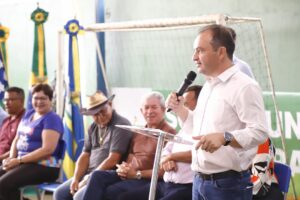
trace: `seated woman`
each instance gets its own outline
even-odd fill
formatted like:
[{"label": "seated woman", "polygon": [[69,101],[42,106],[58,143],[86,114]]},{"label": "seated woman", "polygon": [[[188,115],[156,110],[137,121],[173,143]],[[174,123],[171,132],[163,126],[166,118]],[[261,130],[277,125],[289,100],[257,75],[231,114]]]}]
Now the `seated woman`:
[{"label": "seated woman", "polygon": [[0,169],[0,200],[13,200],[20,199],[20,195],[19,188],[28,185],[39,184],[45,182],[51,182],[56,180],[59,176],[61,157],[63,146],[62,138],[63,132],[63,126],[61,118],[52,111],[52,105],[51,101],[53,96],[53,92],[50,86],[46,84],[39,84],[34,87],[32,91],[32,103],[33,109],[26,112],[19,125],[17,133],[10,150],[10,157],[4,160],[1,168]]}]

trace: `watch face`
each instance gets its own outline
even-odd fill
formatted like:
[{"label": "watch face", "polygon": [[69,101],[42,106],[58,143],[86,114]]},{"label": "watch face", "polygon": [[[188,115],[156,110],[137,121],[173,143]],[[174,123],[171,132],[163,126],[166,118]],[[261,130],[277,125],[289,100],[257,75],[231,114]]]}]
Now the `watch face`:
[{"label": "watch face", "polygon": [[224,135],[225,143],[224,145],[226,146],[232,141],[233,137],[233,135],[231,133],[227,132],[226,131]]},{"label": "watch face", "polygon": [[142,177],[141,171],[137,171],[136,176],[137,179],[141,179]]}]

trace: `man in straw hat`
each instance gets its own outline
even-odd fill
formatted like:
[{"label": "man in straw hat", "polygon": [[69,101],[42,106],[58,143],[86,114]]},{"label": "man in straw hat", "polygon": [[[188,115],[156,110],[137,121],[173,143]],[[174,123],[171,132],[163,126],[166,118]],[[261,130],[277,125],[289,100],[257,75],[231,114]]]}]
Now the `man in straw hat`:
[{"label": "man in straw hat", "polygon": [[92,171],[99,170],[105,170],[114,169],[116,165],[122,161],[127,151],[132,136],[131,132],[115,127],[116,124],[130,125],[130,122],[125,118],[119,115],[112,107],[112,101],[115,95],[113,95],[108,98],[100,91],[95,92],[97,93],[87,97],[87,107],[81,109],[81,114],[92,116],[94,121],[90,126],[85,139],[83,150],[76,163],[74,177],[65,182],[59,187],[57,189],[54,194],[54,199],[58,200],[77,199],[81,199],[83,192],[85,189],[86,181]]},{"label": "man in straw hat", "polygon": [[[131,143],[128,157],[126,161],[119,165],[117,165],[117,171],[96,171],[92,173],[87,185],[87,188],[84,195],[84,200],[94,200],[110,199],[115,200],[123,192],[134,190],[138,187],[148,184],[151,178],[157,142],[156,138],[149,137],[141,134],[135,133]],[[162,94],[158,92],[151,92],[143,96],[140,110],[146,122],[146,127],[151,128],[160,129],[167,132],[175,134],[176,131],[164,120],[165,108],[164,98]],[[159,177],[161,178],[163,174],[162,169],[159,173]]]}]

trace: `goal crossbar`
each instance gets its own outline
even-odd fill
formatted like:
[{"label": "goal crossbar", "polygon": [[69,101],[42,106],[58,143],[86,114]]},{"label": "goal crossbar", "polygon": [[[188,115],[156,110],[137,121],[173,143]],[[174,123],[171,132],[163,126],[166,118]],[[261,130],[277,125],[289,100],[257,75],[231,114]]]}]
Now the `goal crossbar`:
[{"label": "goal crossbar", "polygon": [[144,20],[121,22],[99,23],[85,26],[84,30],[87,31],[99,32],[116,31],[134,31],[138,30],[138,31],[170,29],[173,29],[185,27],[190,27],[202,25],[206,25],[214,23],[226,25],[224,24],[229,23],[231,24],[236,23],[242,23],[248,21],[256,21],[258,22],[262,20],[260,18],[240,17],[231,17],[226,15],[218,14],[213,15],[208,15],[192,17],[172,18],[162,19]]}]

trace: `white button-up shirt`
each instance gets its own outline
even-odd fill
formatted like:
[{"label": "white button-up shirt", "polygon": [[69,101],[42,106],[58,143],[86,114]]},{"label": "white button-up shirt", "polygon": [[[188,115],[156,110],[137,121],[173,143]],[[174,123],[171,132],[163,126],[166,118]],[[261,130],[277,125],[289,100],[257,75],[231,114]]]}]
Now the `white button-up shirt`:
[{"label": "white button-up shirt", "polygon": [[[176,162],[177,166],[177,171],[171,171],[165,172],[163,178],[165,182],[169,182],[179,184],[183,184],[192,183],[193,181],[194,173],[191,168],[191,164],[190,163],[182,162]],[[179,143],[172,142],[168,142],[163,150],[162,155],[163,156],[168,155],[171,153],[189,151],[192,149],[192,145],[183,144]],[[189,135],[182,133],[182,130],[176,135],[182,138],[190,141],[191,139],[191,135]]]},{"label": "white button-up shirt", "polygon": [[221,146],[218,150],[213,153],[207,152],[200,148],[196,151],[193,147],[192,156],[192,169],[195,171],[210,174],[231,170],[240,171],[248,169],[255,155],[258,145],[264,142],[267,138],[267,125],[261,89],[257,83],[239,70],[236,66],[232,66],[217,77],[206,81],[198,99],[197,106],[194,112],[190,112],[182,127],[186,133],[191,133],[194,135],[206,135],[212,133],[229,131],[243,148],[234,148],[230,146]]}]

